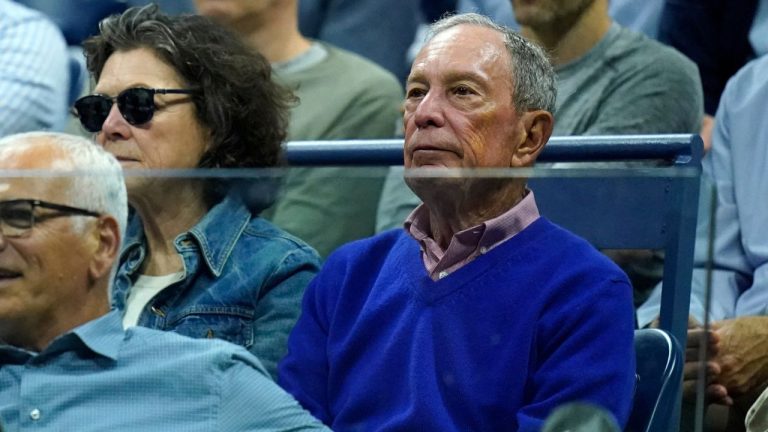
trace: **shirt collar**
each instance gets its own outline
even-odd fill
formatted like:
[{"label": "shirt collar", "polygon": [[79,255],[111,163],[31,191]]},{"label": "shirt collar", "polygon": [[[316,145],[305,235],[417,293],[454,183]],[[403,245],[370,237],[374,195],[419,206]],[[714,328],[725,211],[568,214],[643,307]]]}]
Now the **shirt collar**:
[{"label": "shirt collar", "polygon": [[[206,213],[202,219],[187,233],[182,233],[174,240],[177,250],[185,248],[190,236],[197,241],[206,264],[210,270],[216,277],[220,276],[227,261],[236,243],[244,231],[252,216],[250,211],[240,198],[233,195],[228,195]],[[126,256],[131,250],[145,243],[142,222],[136,214],[131,220],[127,231],[125,244],[121,255]],[[143,260],[143,255],[139,258]]]},{"label": "shirt collar", "polygon": [[[192,228],[189,233],[197,240],[206,263],[211,271],[216,277],[220,276],[227,261],[240,237],[251,219],[252,215],[250,211],[240,198],[233,195],[228,195],[208,212],[199,223]],[[176,238],[177,247],[178,249],[182,235]]]},{"label": "shirt collar", "polygon": [[404,224],[404,228],[408,234],[418,242],[422,251],[423,262],[427,271],[434,279],[438,273],[447,272],[453,272],[473,259],[479,254],[483,254],[505,241],[515,236],[538,218],[539,214],[534,195],[532,191],[526,189],[526,194],[521,201],[504,213],[498,216],[454,234],[449,243],[447,249],[443,250],[431,236],[431,228],[428,208],[422,203],[409,215]]},{"label": "shirt collar", "polygon": [[42,352],[37,353],[9,345],[0,345],[0,358],[4,358],[0,364],[9,363],[22,364],[36,357],[53,355],[59,352],[72,351],[80,349],[87,349],[94,353],[117,362],[117,357],[125,335],[122,325],[121,313],[114,309],[107,314],[83,324],[68,332],[55,338]]},{"label": "shirt collar", "polygon": [[93,352],[116,361],[120,348],[125,337],[125,333],[122,326],[122,322],[121,313],[115,309],[101,317],[84,324],[74,329],[71,333]]}]

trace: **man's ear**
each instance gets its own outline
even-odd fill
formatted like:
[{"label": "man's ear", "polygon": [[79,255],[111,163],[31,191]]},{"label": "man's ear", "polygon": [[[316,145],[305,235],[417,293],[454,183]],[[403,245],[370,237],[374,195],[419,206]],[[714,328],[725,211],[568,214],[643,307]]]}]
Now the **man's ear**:
[{"label": "man's ear", "polygon": [[89,277],[94,281],[99,279],[111,273],[112,267],[119,254],[120,240],[120,231],[116,219],[108,215],[101,215],[98,220],[96,229],[93,234],[95,243],[95,247],[88,270]]},{"label": "man's ear", "polygon": [[522,141],[517,147],[512,160],[511,167],[525,167],[532,166],[538,156],[551,136],[554,124],[554,117],[550,112],[543,110],[536,110],[523,113],[521,116],[521,121],[524,133],[522,136]]}]

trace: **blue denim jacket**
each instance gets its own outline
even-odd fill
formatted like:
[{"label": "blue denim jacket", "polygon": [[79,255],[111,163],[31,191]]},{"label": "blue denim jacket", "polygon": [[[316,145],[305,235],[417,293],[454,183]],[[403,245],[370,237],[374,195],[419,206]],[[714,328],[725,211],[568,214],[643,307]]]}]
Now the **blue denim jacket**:
[{"label": "blue denim jacket", "polygon": [[[154,297],[140,314],[138,324],[147,327],[173,331],[196,338],[220,338],[246,347],[260,359],[269,373],[275,376],[277,363],[285,353],[288,335],[298,318],[304,289],[319,269],[319,256],[310,246],[259,217],[254,217],[240,199],[227,197],[208,212],[191,230],[175,237],[174,244],[184,263],[184,278],[168,287]],[[112,294],[114,307],[124,311],[128,293],[147,254],[147,246],[140,218],[134,214],[129,223]]]}]

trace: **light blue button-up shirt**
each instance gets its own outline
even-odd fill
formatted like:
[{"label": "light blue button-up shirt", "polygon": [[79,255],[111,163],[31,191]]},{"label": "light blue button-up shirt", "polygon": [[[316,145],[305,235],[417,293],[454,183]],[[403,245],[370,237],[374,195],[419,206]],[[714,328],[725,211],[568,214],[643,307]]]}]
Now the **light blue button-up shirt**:
[{"label": "light blue button-up shirt", "polygon": [[[710,320],[719,320],[748,315],[768,315],[768,201],[768,177],[765,172],[768,161],[768,125],[765,120],[768,113],[768,54],[747,64],[728,82],[717,111],[711,149],[702,162],[704,175],[713,181],[717,192],[711,285],[711,308],[708,312]],[[693,316],[703,323],[707,290],[707,236],[709,220],[700,215],[699,234],[696,245],[697,253],[693,276],[690,309]],[[644,326],[659,314],[660,288],[658,286],[647,302],[637,310],[638,325]],[[709,193],[706,188],[701,191],[705,199]]]},{"label": "light blue button-up shirt", "polygon": [[114,311],[57,338],[42,352],[36,353],[5,345],[0,346],[0,420],[4,432],[31,430],[88,432],[93,431],[283,431],[324,430],[323,426],[300,407],[296,401],[270,380],[260,362],[242,347],[218,340],[197,340],[173,333],[137,327],[123,331],[119,314]]}]

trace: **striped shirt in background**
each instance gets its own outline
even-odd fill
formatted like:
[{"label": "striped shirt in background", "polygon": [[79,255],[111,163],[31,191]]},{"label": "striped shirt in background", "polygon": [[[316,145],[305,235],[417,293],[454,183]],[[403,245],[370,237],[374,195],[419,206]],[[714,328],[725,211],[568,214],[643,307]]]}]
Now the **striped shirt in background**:
[{"label": "striped shirt in background", "polygon": [[0,0],[0,137],[20,132],[40,130],[63,130],[66,124],[69,87],[69,67],[66,43],[59,29],[39,12],[29,9],[9,0]]}]

